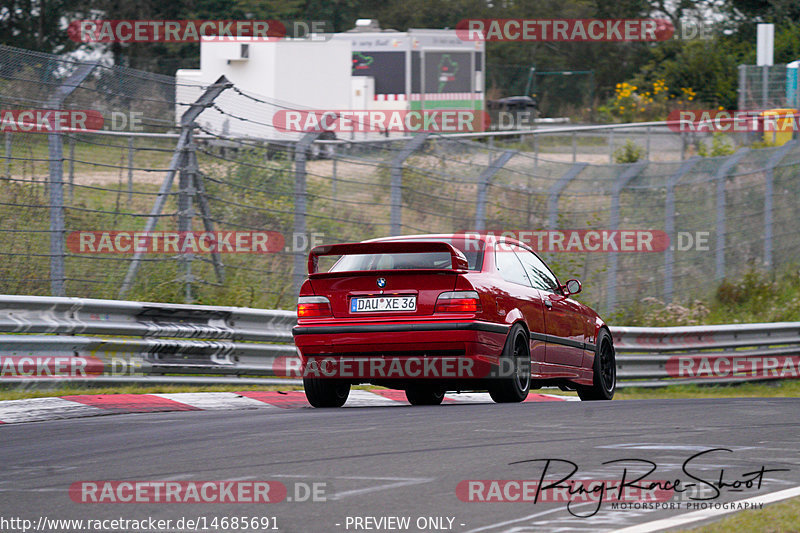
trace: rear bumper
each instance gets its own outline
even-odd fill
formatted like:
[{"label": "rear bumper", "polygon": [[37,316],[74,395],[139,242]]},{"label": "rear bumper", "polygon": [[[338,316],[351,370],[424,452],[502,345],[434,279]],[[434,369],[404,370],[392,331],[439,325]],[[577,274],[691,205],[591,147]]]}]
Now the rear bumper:
[{"label": "rear bumper", "polygon": [[292,333],[296,340],[305,335],[334,335],[391,333],[398,334],[413,334],[421,332],[436,332],[440,333],[473,331],[500,334],[504,337],[508,333],[510,326],[481,321],[437,322],[429,322],[403,323],[392,323],[366,324],[362,323],[344,324],[297,325],[293,327]]},{"label": "rear bumper", "polygon": [[298,325],[293,328],[294,340],[301,358],[303,376],[338,378],[374,382],[389,380],[443,379],[447,380],[478,379],[489,377],[498,363],[510,327],[505,325],[472,320],[468,321],[399,323],[393,322],[374,324],[356,323],[340,324]]}]

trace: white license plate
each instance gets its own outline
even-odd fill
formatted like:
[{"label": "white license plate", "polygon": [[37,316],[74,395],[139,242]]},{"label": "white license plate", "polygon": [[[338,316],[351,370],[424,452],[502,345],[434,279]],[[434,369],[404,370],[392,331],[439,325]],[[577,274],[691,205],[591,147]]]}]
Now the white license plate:
[{"label": "white license plate", "polygon": [[416,311],[416,296],[383,296],[381,297],[352,297],[350,303],[350,313],[369,312],[383,312]]}]

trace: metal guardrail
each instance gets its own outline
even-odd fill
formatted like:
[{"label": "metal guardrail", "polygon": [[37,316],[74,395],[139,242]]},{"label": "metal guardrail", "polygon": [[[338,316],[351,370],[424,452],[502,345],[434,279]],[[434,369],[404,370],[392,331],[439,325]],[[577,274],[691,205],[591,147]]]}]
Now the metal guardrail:
[{"label": "metal guardrail", "polygon": [[[6,360],[17,361],[34,356],[56,358],[69,361],[76,357],[91,370],[88,376],[59,376],[58,379],[121,383],[136,382],[191,384],[277,384],[300,385],[300,380],[276,377],[276,369],[285,368],[286,362],[297,355],[290,335],[297,316],[290,311],[72,298],[0,295],[0,383],[31,383],[54,380],[54,375],[8,375]],[[611,327],[617,354],[617,374],[620,387],[655,387],[674,384],[723,383],[776,379],[782,357],[800,355],[800,322],[655,328]],[[738,373],[733,361],[745,362]]]},{"label": "metal guardrail", "polygon": [[798,377],[796,373],[800,354],[800,322],[771,323],[650,328],[644,327],[611,327],[617,362],[617,375],[620,386],[656,387],[677,384],[736,383],[775,379],[781,377]]},{"label": "metal guardrail", "polygon": [[[30,356],[79,357],[93,372],[89,377],[71,376],[67,379],[120,382],[147,381],[189,383],[300,383],[296,380],[262,379],[274,376],[275,360],[280,357],[293,357],[297,354],[292,343],[291,326],[296,322],[296,314],[289,311],[90,299],[24,296],[0,296],[0,356],[15,358]],[[52,377],[2,375],[2,382],[52,381]]]}]

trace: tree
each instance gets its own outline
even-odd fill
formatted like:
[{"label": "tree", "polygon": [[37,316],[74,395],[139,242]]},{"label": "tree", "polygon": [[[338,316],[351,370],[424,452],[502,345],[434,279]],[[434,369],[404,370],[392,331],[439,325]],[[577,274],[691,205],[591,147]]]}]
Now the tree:
[{"label": "tree", "polygon": [[47,52],[63,52],[74,48],[76,44],[69,40],[67,33],[62,26],[62,22],[65,17],[70,18],[88,11],[88,1],[84,0],[5,0],[0,8],[0,43],[26,49]]}]

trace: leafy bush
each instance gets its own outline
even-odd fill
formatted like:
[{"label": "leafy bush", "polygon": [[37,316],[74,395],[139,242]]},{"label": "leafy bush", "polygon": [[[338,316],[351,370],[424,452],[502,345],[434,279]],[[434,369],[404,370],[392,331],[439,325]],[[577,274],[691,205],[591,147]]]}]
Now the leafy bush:
[{"label": "leafy bush", "polygon": [[698,141],[697,151],[698,155],[705,157],[709,157],[725,156],[733,154],[736,150],[734,143],[730,139],[730,137],[721,132],[715,132],[712,137],[710,152],[704,141]]},{"label": "leafy bush", "polygon": [[691,325],[796,321],[800,320],[800,271],[795,264],[780,271],[762,271],[754,268],[744,273],[740,278],[723,280],[717,287],[702,300],[694,300],[688,303],[665,303],[655,298],[645,298],[619,311],[608,317],[610,323],[616,325],[656,327],[661,326],[680,326]]},{"label": "leafy bush", "polygon": [[623,146],[614,151],[614,161],[619,164],[636,162],[640,160],[644,157],[644,149],[629,139],[625,143]]}]

